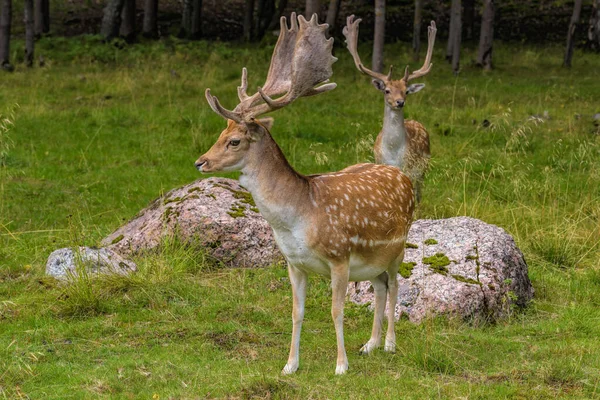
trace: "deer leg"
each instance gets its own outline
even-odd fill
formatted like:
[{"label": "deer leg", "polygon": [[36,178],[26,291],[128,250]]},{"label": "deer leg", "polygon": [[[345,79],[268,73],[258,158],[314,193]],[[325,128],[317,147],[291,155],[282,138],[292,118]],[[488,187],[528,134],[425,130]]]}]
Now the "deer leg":
[{"label": "deer leg", "polygon": [[387,334],[386,334],[384,350],[387,352],[395,352],[396,345],[395,326],[395,310],[397,301],[398,289],[398,283],[397,276],[399,265],[403,259],[403,255],[397,259],[400,260],[388,269],[388,304],[387,317],[388,321]]},{"label": "deer leg", "polygon": [[367,354],[381,345],[381,341],[383,320],[387,296],[387,279],[388,281],[387,273],[384,273],[371,280],[375,295],[375,303],[373,327],[371,337],[367,343],[361,348],[360,353],[363,354]]},{"label": "deer leg", "polygon": [[332,266],[331,274],[332,284],[332,307],[331,312],[336,332],[337,342],[337,352],[336,375],[344,374],[348,368],[348,362],[344,344],[343,326],[344,308],[344,304],[349,278],[349,266],[347,262]]},{"label": "deer leg", "polygon": [[290,280],[292,286],[293,302],[292,320],[293,324],[291,344],[287,363],[281,373],[285,375],[294,373],[298,369],[299,363],[299,348],[302,322],[304,317],[304,309],[306,293],[307,277],[307,273],[299,268],[295,267],[288,263],[288,272]]}]

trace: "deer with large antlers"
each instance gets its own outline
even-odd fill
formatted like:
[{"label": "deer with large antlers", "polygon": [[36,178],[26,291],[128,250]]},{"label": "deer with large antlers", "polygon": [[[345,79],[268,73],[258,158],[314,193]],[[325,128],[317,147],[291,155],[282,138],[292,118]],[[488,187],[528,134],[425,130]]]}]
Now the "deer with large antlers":
[{"label": "deer with large antlers", "polygon": [[407,96],[422,90],[426,86],[421,83],[409,84],[409,81],[425,75],[429,72],[432,66],[431,60],[436,34],[435,22],[433,20],[428,28],[428,47],[426,57],[423,65],[419,70],[409,73],[409,66],[406,67],[403,78],[399,80],[392,80],[392,66],[387,75],[375,72],[365,67],[362,63],[358,54],[357,45],[360,19],[354,19],[354,15],[347,17],[347,24],[343,30],[349,52],[350,52],[359,71],[371,77],[373,85],[384,94],[385,105],[383,127],[376,139],[374,149],[375,159],[377,163],[397,166],[409,176],[415,188],[417,202],[421,197],[421,188],[425,173],[429,165],[430,153],[429,134],[421,123],[413,120],[404,120],[403,109]]},{"label": "deer with large antlers", "polygon": [[309,21],[291,14],[291,27],[287,26],[286,17],[281,18],[281,30],[271,61],[266,83],[252,95],[247,94],[247,71],[243,68],[241,85],[238,89],[239,104],[232,110],[225,109],[207,88],[206,97],[212,109],[229,122],[213,147],[196,161],[196,166],[202,173],[241,170],[240,183],[250,191],[260,212],[272,227],[275,239],[287,261],[293,296],[292,335],[289,356],[282,374],[294,373],[299,367],[299,343],[304,311],[308,273],[318,273],[332,280],[332,313],[337,339],[337,355],[336,374],[344,374],[348,368],[343,332],[343,311],[348,281],[371,280],[375,291],[376,301],[371,339],[360,350],[367,354],[381,345],[383,317],[387,298],[388,310],[388,323],[384,350],[395,351],[394,314],[397,296],[397,273],[403,258],[406,238],[411,223],[414,206],[412,185],[408,177],[395,167],[375,164],[354,165],[336,173],[305,176],[295,171],[290,165],[269,132],[273,119],[257,119],[260,115],[285,107],[299,98],[323,93],[335,88],[335,83],[326,83],[332,74],[331,66],[337,59],[331,55],[333,39],[326,39],[327,24],[319,25],[315,16]]}]

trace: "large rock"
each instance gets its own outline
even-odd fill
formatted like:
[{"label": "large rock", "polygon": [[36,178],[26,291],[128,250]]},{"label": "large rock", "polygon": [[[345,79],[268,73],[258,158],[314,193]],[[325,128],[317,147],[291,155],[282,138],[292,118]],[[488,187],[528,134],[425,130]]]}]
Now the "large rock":
[{"label": "large rock", "polygon": [[[406,314],[412,322],[419,322],[428,316],[443,314],[457,316],[468,321],[494,320],[503,317],[515,306],[525,306],[534,294],[528,275],[527,265],[521,252],[510,235],[500,228],[469,217],[457,217],[438,220],[418,220],[414,222],[409,233],[405,257],[398,276],[399,290],[396,317]],[[359,304],[369,304],[375,299],[369,281],[349,285],[350,299]]]},{"label": "large rock", "polygon": [[270,226],[259,213],[250,194],[234,180],[219,178],[207,178],[171,191],[140,212],[133,220],[120,228],[103,240],[102,244],[126,257],[157,248],[166,236],[175,235],[186,242],[201,245],[213,257],[227,266],[236,267],[264,267],[283,259],[276,246]]},{"label": "large rock", "polygon": [[59,249],[51,253],[47,261],[46,268],[46,274],[60,279],[64,279],[84,273],[89,275],[108,274],[127,274],[136,270],[136,264],[130,261],[124,259],[118,254],[106,248],[96,249],[85,247],[80,247],[76,249],[68,248]]}]

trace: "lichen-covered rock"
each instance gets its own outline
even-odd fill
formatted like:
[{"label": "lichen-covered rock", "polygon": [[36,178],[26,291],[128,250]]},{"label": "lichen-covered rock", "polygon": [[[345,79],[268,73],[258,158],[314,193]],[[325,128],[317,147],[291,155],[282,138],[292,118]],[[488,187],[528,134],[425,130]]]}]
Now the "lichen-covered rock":
[{"label": "lichen-covered rock", "polygon": [[215,259],[230,267],[264,267],[282,259],[281,254],[277,248],[270,226],[259,213],[250,194],[234,180],[221,178],[207,178],[173,190],[155,201],[148,207],[143,210],[131,221],[120,228],[103,240],[103,245],[125,256],[153,249],[160,245],[165,236],[175,235],[185,242],[201,245]]},{"label": "lichen-covered rock", "polygon": [[[421,322],[426,316],[443,314],[457,316],[468,321],[494,320],[505,316],[513,305],[525,306],[534,294],[528,275],[527,265],[521,252],[510,235],[500,228],[466,216],[439,220],[418,220],[413,223],[408,237],[404,261],[398,277],[399,289],[396,316],[404,314],[413,322]],[[370,304],[374,298],[370,282],[350,283],[349,292],[351,300],[359,304]]]},{"label": "lichen-covered rock", "polygon": [[47,261],[46,268],[46,274],[60,279],[64,279],[84,273],[92,275],[103,274],[127,274],[137,269],[136,264],[123,258],[118,254],[106,248],[96,249],[85,247],[80,247],[76,249],[68,248],[59,249],[51,253]]}]

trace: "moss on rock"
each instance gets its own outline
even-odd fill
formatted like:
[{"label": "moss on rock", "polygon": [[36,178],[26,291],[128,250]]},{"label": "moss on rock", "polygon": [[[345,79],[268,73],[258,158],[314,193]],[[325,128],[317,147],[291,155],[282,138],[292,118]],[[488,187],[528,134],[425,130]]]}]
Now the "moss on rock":
[{"label": "moss on rock", "polygon": [[412,271],[416,265],[416,263],[414,262],[410,262],[406,263],[404,262],[400,265],[399,272],[400,274],[403,278],[408,279],[412,275]]},{"label": "moss on rock", "polygon": [[434,272],[444,275],[447,275],[448,271],[449,270],[445,267],[450,264],[450,260],[445,254],[441,253],[436,253],[435,255],[428,257],[423,257],[423,263],[427,264]]}]

